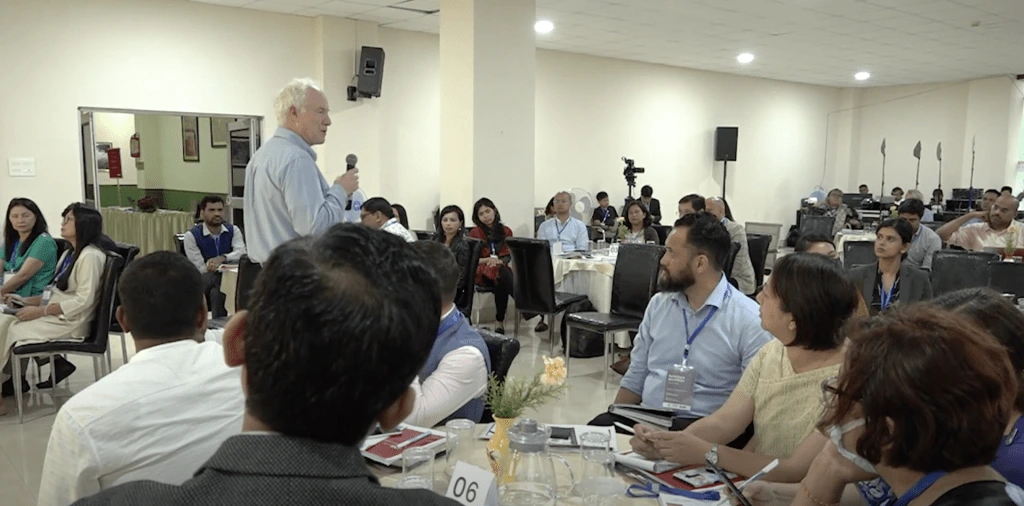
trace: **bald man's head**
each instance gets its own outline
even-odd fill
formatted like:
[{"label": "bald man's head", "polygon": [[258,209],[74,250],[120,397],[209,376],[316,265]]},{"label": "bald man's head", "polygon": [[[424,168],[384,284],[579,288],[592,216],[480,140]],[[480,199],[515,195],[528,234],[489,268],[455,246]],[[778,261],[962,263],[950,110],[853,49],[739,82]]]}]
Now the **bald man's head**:
[{"label": "bald man's head", "polygon": [[1019,207],[1019,203],[1014,197],[1007,195],[1003,195],[998,197],[989,212],[989,223],[992,229],[997,230],[1003,230],[1009,226],[1015,218]]}]

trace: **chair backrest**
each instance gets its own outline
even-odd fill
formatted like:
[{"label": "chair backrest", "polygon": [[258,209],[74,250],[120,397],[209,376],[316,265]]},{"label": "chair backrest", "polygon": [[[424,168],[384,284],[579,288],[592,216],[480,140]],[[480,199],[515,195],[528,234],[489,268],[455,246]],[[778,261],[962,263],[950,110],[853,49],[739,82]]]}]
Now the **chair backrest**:
[{"label": "chair backrest", "polygon": [[945,293],[965,288],[988,286],[990,277],[988,263],[999,260],[999,256],[993,253],[945,249],[936,251],[933,256],[931,279],[933,292],[936,296]]},{"label": "chair backrest", "polygon": [[741,247],[740,243],[736,242],[732,242],[729,254],[726,260],[726,263],[723,270],[727,278],[731,278],[732,271],[735,263],[736,258]]},{"label": "chair backrest", "polygon": [[547,220],[547,216],[535,216],[534,221],[534,225],[535,236],[538,231],[540,226]]},{"label": "chair backrest", "polygon": [[125,260],[117,253],[105,251],[106,258],[104,264],[101,280],[101,285],[98,305],[90,326],[90,334],[84,338],[83,344],[88,347],[90,352],[99,353],[106,351],[109,338],[110,327],[115,307],[114,302],[117,292],[118,281],[125,265]]},{"label": "chair backrest", "polygon": [[[122,271],[127,268],[138,255],[140,251],[139,247],[135,245],[118,242],[114,242],[118,253],[124,261]],[[116,308],[121,305],[119,295],[115,290],[112,315],[110,321],[112,325],[116,324],[116,318],[113,313],[116,312]]]},{"label": "chair backrest", "polygon": [[465,240],[469,243],[469,252],[465,264],[460,266],[462,274],[461,283],[456,294],[455,305],[467,317],[471,316],[475,292],[475,278],[480,259],[480,255],[484,245],[483,241],[466,236]]},{"label": "chair backrest", "polygon": [[855,265],[868,265],[876,262],[877,258],[874,252],[874,241],[846,241],[843,246],[843,262],[844,268],[848,270]]},{"label": "chair backrest", "polygon": [[763,282],[768,253],[773,239],[771,235],[751,233],[747,233],[748,250],[754,272],[756,287],[762,286]]},{"label": "chair backrest", "polygon": [[250,261],[248,255],[243,255],[239,261],[239,267],[235,301],[235,312],[240,311],[248,308],[250,293],[254,286],[257,278],[262,269],[261,265]]},{"label": "chair backrest", "polygon": [[620,244],[613,277],[610,313],[642,319],[650,300],[657,290],[657,282],[660,261],[666,249],[661,246],[642,244]]},{"label": "chair backrest", "polygon": [[184,240],[185,234],[181,233],[174,234],[176,250],[182,255],[186,255],[184,244]]},{"label": "chair backrest", "polygon": [[[520,344],[518,340],[510,336],[501,335],[491,331],[483,329],[477,329],[486,344],[490,358],[492,373],[499,382],[503,382],[507,376],[513,362],[520,350]],[[481,423],[490,423],[493,419],[493,414],[489,408],[485,407],[484,412],[481,418]]]},{"label": "chair backrest", "polygon": [[823,235],[829,237],[833,237],[833,229],[836,217],[826,216],[804,215],[801,217],[799,229],[799,235],[803,236],[809,234]]},{"label": "chair backrest", "polygon": [[994,290],[1000,293],[1010,293],[1014,294],[1016,298],[1024,297],[1024,264],[996,261],[989,263],[989,271],[990,277],[989,286]]},{"label": "chair backrest", "polygon": [[57,248],[57,258],[59,259],[64,252],[68,249],[69,245],[66,239],[60,238],[54,238]]},{"label": "chair backrest", "polygon": [[413,230],[412,232],[416,235],[417,239],[421,241],[424,240],[432,240],[433,233],[428,231],[422,230]]},{"label": "chair backrest", "polygon": [[660,245],[665,245],[668,235],[672,228],[671,226],[665,225],[652,225],[658,235]]},{"label": "chair backrest", "polygon": [[553,266],[549,243],[543,240],[513,237],[506,239],[506,244],[509,248],[512,259],[514,280],[513,294],[517,310],[525,312],[549,314],[554,312],[555,307]]}]

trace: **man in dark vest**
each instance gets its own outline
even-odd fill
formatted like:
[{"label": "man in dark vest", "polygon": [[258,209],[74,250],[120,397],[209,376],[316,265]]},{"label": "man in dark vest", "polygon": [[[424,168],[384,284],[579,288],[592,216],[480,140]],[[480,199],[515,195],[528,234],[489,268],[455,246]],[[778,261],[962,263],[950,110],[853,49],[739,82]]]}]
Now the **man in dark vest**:
[{"label": "man in dark vest", "polygon": [[194,226],[184,237],[184,248],[187,257],[203,276],[207,304],[215,318],[227,316],[224,294],[220,290],[221,280],[220,265],[227,263],[236,263],[247,252],[241,230],[230,223],[225,223],[223,217],[225,210],[224,199],[218,196],[205,196],[198,206],[196,218],[203,221]]},{"label": "man in dark vest", "polygon": [[413,244],[425,257],[425,263],[438,278],[441,302],[441,319],[436,338],[427,361],[411,385],[416,395],[415,406],[405,423],[426,427],[431,427],[451,419],[463,418],[479,422],[484,410],[483,396],[491,369],[489,352],[483,339],[455,306],[454,302],[460,275],[460,269],[451,250],[442,243],[433,241],[420,241]]}]

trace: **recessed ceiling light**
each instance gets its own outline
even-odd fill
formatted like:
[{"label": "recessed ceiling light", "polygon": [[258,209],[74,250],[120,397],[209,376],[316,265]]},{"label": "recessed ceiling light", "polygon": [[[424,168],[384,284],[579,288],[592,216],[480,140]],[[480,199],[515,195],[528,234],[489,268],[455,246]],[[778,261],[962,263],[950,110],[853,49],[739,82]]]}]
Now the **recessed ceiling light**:
[{"label": "recessed ceiling light", "polygon": [[749,53],[742,53],[737,56],[737,62],[744,64],[751,63],[755,58],[753,54]]},{"label": "recessed ceiling light", "polygon": [[536,22],[534,28],[537,33],[547,33],[551,32],[554,28],[553,22],[546,20],[541,20]]},{"label": "recessed ceiling light", "polygon": [[869,79],[872,75],[868,72],[864,71],[859,71],[861,72],[858,72],[854,75],[855,79],[859,81],[863,81]]}]

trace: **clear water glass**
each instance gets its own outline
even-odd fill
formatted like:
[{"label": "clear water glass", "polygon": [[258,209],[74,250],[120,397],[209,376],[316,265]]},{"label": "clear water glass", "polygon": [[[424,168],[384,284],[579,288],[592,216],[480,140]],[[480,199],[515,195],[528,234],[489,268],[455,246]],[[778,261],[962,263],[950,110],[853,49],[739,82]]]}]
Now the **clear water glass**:
[{"label": "clear water glass", "polygon": [[397,488],[404,489],[422,489],[433,490],[433,473],[434,451],[423,447],[406,447],[402,454],[402,475],[397,485]]},{"label": "clear water glass", "polygon": [[624,493],[625,485],[623,481],[615,475],[614,468],[615,461],[613,451],[592,449],[584,455],[583,466],[583,472],[581,480],[577,487],[578,494],[583,498],[584,506],[611,506],[616,504],[618,497]]},{"label": "clear water glass", "polygon": [[475,431],[476,427],[475,423],[467,419],[455,419],[449,421],[445,424],[446,436],[446,467],[445,472],[449,477],[453,475],[455,466],[458,461],[470,462],[475,453]]}]

